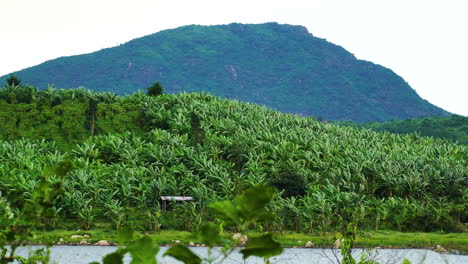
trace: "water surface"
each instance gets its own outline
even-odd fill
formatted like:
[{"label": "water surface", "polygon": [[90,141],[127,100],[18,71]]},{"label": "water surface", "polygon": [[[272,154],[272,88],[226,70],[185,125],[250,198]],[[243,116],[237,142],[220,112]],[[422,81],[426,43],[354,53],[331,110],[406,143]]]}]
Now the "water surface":
[{"label": "water surface", "polygon": [[[368,253],[373,260],[377,260],[382,264],[401,264],[404,258],[409,259],[412,264],[437,264],[442,263],[455,264],[468,263],[468,255],[440,254],[430,250],[418,249],[381,249],[377,250],[372,250]],[[53,246],[51,249],[51,258],[55,263],[64,264],[77,264],[88,263],[96,261],[102,262],[102,257],[116,250],[118,247],[82,246]],[[308,263],[331,264],[339,263],[336,258],[339,258],[340,250],[323,249],[288,248],[281,255],[270,259],[272,263],[293,263],[297,264]],[[250,257],[244,262],[241,255],[237,251],[230,256],[224,263],[228,264],[243,263],[255,264],[264,262],[259,258]],[[171,264],[182,263],[170,257],[162,257],[163,253],[167,250],[167,247],[161,247],[157,257],[159,263]],[[41,246],[30,246],[17,249],[17,254],[23,256],[27,256],[29,251],[43,247]],[[193,247],[192,250],[197,254],[203,258],[207,257],[207,248]],[[220,248],[214,248],[213,251],[214,258],[221,259]],[[355,258],[358,259],[363,251],[360,249],[354,249]],[[130,257],[126,255],[125,263],[130,263]]]}]

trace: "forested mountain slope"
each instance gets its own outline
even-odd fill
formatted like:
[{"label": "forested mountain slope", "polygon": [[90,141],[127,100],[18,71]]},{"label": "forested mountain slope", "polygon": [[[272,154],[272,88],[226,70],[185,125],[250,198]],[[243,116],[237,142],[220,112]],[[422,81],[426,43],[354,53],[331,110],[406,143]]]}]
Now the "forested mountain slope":
[{"label": "forested mountain slope", "polygon": [[453,115],[449,117],[414,118],[416,119],[398,120],[393,120],[382,123],[373,122],[368,123],[340,122],[336,123],[338,124],[362,128],[367,128],[381,132],[385,131],[390,133],[405,134],[416,133],[422,136],[424,136],[449,139],[460,144],[468,145],[468,117]]},{"label": "forested mountain slope", "polygon": [[327,120],[350,120],[363,122],[433,116],[444,116],[448,113],[424,100],[399,76],[387,68],[369,62],[356,59],[351,53],[340,47],[310,34],[305,27],[273,23],[259,24],[235,24],[212,26],[188,26],[163,31],[134,40],[119,46],[84,55],[58,58],[33,67],[16,72],[16,76],[33,85],[44,89],[49,83],[59,88],[84,86],[95,91],[108,91],[120,94],[130,94],[157,81],[161,82],[169,93],[204,91],[219,96],[265,105],[283,112],[296,113],[305,116],[318,116]]},{"label": "forested mountain slope", "polygon": [[[30,198],[44,166],[71,159],[77,168],[65,178],[64,193],[54,203],[56,208],[50,212],[54,220],[43,223],[50,228],[89,228],[98,222],[112,223],[117,229],[127,225],[140,230],[154,230],[158,228],[197,229],[201,223],[214,217],[206,206],[212,201],[230,198],[256,183],[263,183],[277,187],[282,192],[275,199],[270,210],[276,214],[275,221],[266,223],[263,228],[271,230],[333,231],[352,218],[364,229],[432,230],[461,231],[466,230],[468,195],[468,148],[445,141],[411,135],[398,135],[317,122],[313,119],[278,112],[261,106],[224,99],[203,93],[151,96],[140,94],[122,97],[93,93],[86,90],[56,90],[48,89],[48,93],[33,91],[29,102],[19,103],[16,96],[0,99],[2,120],[0,128],[4,140],[0,140],[0,200],[9,206],[2,209],[13,211]],[[160,195],[186,195],[194,197],[194,202],[173,205],[170,211],[160,212]],[[79,134],[71,138],[66,137],[68,124]],[[62,128],[48,134],[45,128],[57,126],[61,120]],[[7,116],[14,114],[12,108],[18,113],[14,123],[9,123]],[[12,129],[5,129],[15,124],[23,139]],[[60,148],[54,139],[70,144]],[[9,223],[10,219],[2,219],[1,224]],[[111,115],[115,125],[110,125]],[[0,96],[6,95],[3,89]]]}]

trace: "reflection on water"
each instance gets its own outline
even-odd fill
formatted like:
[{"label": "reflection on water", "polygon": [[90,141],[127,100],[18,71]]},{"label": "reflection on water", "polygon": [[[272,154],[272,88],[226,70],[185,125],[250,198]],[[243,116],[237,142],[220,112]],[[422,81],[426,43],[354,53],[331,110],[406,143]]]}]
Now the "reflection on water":
[{"label": "reflection on water", "polygon": [[[401,264],[404,258],[408,259],[414,264],[432,264],[447,263],[451,264],[468,263],[468,255],[463,255],[441,254],[428,250],[418,249],[381,249],[379,250],[372,250],[368,253],[371,259],[378,261],[382,264]],[[82,246],[55,246],[51,248],[51,255],[53,262],[61,264],[76,264],[89,263],[95,261],[101,261],[103,256],[116,250],[116,247]],[[339,250],[325,249],[316,249],[288,248],[279,256],[271,258],[271,263],[314,263],[327,264],[338,263],[337,258],[339,259],[340,254]],[[243,263],[253,263],[251,264],[264,263],[260,258],[249,258],[244,262],[240,253],[234,253],[224,263],[228,264]],[[162,247],[157,257],[159,263],[165,263],[169,264],[181,263],[169,257],[162,257],[162,255],[167,249],[167,247]],[[23,256],[27,256],[29,251],[39,248],[41,246],[19,247],[17,254]],[[192,250],[200,256],[207,258],[207,248],[192,248]],[[213,255],[219,259],[221,259],[218,247],[213,250]],[[357,260],[363,251],[355,248],[354,253]],[[125,264],[130,262],[130,257],[126,255]]]}]

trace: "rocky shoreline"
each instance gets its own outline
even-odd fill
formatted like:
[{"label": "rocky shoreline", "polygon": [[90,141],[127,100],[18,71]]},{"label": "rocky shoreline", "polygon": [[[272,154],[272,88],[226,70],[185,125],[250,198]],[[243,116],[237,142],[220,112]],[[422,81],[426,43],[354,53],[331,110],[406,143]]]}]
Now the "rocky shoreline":
[{"label": "rocky shoreline", "polygon": [[[48,240],[55,246],[118,246],[117,242],[118,240],[116,236],[111,236],[101,232],[98,234],[91,231],[84,231],[78,230],[73,232],[51,233],[47,232],[34,235],[32,240],[28,241],[25,245],[46,245]],[[367,242],[363,241],[355,244],[357,249],[373,249],[377,250],[382,249],[417,249],[430,250],[439,253],[444,253],[462,255],[468,255],[468,250],[465,250],[466,246],[462,244],[451,245],[451,243],[438,243],[434,240],[433,243],[418,244],[414,243],[403,243],[399,245],[391,244],[387,244],[383,241],[375,241]],[[334,249],[340,249],[343,243],[342,239],[329,240],[324,245],[324,241],[310,239],[313,237],[302,237],[299,235],[294,239],[279,236],[277,239],[282,244],[284,248],[295,248]],[[157,245],[163,247],[170,247],[178,244],[190,247],[205,247],[205,245],[197,242],[194,237],[183,233],[172,232],[170,235],[166,234],[154,235],[153,241]],[[239,233],[230,233],[231,239],[237,242],[238,247],[244,246],[247,242],[251,234],[248,235]]]}]

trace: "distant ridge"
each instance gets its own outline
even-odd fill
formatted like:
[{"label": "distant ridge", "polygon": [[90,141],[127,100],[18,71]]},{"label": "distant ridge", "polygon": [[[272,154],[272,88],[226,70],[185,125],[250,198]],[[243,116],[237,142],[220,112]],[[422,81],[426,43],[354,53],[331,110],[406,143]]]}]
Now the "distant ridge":
[{"label": "distant ridge", "polygon": [[[422,99],[404,80],[389,69],[369,62],[356,59],[353,55],[341,47],[315,37],[302,26],[281,25],[276,23],[254,24],[242,24],[234,23],[229,25],[207,26],[192,25],[164,31],[133,40],[120,46],[101,50],[93,53],[56,59],[16,72],[17,76],[25,82],[43,88],[50,84],[60,88],[84,86],[95,91],[109,91],[121,94],[128,94],[147,87],[158,80],[162,83],[166,93],[204,91],[220,96],[269,106],[281,111],[309,116],[316,116],[329,120],[349,120],[362,122],[434,116],[449,116],[447,112]],[[4,84],[5,75],[0,80]]]}]

